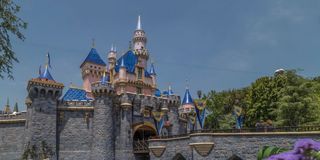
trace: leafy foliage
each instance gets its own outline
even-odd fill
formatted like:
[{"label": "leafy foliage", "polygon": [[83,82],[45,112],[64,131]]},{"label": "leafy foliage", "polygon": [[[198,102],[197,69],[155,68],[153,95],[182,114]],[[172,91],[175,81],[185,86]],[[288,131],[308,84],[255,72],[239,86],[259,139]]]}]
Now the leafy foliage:
[{"label": "leafy foliage", "polygon": [[289,150],[286,149],[277,147],[268,146],[264,146],[264,147],[260,149],[257,156],[257,160],[262,160],[271,156],[272,155],[278,154]]},{"label": "leafy foliage", "polygon": [[18,60],[12,47],[11,42],[11,36],[14,36],[21,40],[24,40],[25,38],[21,31],[27,27],[27,23],[17,16],[20,10],[20,7],[11,0],[1,0],[0,3],[0,78],[4,78],[4,74],[8,74],[8,78],[13,78],[12,73],[13,64],[14,62],[18,62]]},{"label": "leafy foliage", "polygon": [[311,78],[305,78],[297,74],[296,70],[290,70],[283,73],[268,77],[262,77],[258,79],[249,86],[245,88],[222,91],[221,92],[211,91],[202,97],[207,98],[207,105],[211,113],[207,118],[206,124],[206,128],[218,129],[233,128],[235,127],[235,121],[234,112],[236,108],[242,108],[242,113],[245,119],[244,127],[273,126],[286,126],[309,125],[318,124],[320,119],[320,77]]}]

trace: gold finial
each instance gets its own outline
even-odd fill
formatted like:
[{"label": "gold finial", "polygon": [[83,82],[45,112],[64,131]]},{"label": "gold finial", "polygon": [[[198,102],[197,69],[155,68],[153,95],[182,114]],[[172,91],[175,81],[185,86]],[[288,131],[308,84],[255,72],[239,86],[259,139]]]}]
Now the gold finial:
[{"label": "gold finial", "polygon": [[93,37],[92,42],[92,48],[95,48],[96,44],[95,46],[95,39]]}]

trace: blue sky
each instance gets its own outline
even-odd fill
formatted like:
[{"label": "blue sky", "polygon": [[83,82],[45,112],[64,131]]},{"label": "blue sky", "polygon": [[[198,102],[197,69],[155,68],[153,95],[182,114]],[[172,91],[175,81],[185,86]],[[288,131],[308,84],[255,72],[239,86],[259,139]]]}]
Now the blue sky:
[{"label": "blue sky", "polygon": [[263,1],[249,0],[236,1],[232,0],[203,0],[199,1],[191,0],[176,1],[168,0],[155,1],[145,0],[113,0],[103,1],[92,0],[88,1],[82,0],[55,1],[49,0],[28,0],[19,2],[22,8],[20,15],[29,25],[25,33],[26,39],[24,43],[13,39],[13,46],[21,63],[15,64],[14,74],[15,80],[0,80],[0,110],[4,105],[8,96],[12,106],[15,101],[19,102],[20,108],[24,108],[24,100],[27,94],[26,90],[27,80],[37,76],[39,65],[44,63],[46,58],[45,54],[49,51],[51,56],[52,68],[51,73],[56,80],[65,84],[65,91],[71,82],[81,87],[82,82],[79,67],[91,48],[92,38],[96,40],[96,47],[100,54],[105,59],[112,43],[117,45],[118,51],[122,52],[126,51],[136,25],[138,15],[142,15],[142,27],[146,32],[148,39],[147,47],[155,61],[159,87],[163,91],[170,83],[176,93],[183,95],[187,78],[194,96],[198,89],[206,92],[212,89],[217,90],[222,90],[247,86],[257,78],[261,76],[270,75],[278,68],[291,69],[302,68],[301,74],[308,77],[320,75],[320,1],[314,0],[303,1],[299,0],[268,0]]}]

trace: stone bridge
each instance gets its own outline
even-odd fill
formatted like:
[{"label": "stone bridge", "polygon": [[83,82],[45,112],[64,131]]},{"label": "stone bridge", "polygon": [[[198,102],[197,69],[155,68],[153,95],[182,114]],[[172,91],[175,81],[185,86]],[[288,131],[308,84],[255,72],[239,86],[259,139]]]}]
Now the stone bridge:
[{"label": "stone bridge", "polygon": [[293,127],[273,128],[251,129],[245,129],[239,130],[235,129],[227,130],[214,130],[209,131],[205,130],[199,131],[195,131],[189,134],[169,137],[155,137],[149,140],[150,159],[155,160],[177,159],[198,160],[226,160],[233,156],[237,156],[244,160],[255,160],[259,149],[264,146],[276,146],[291,149],[294,143],[297,139],[307,138],[311,138],[316,140],[320,140],[320,126],[309,126],[307,127]]}]

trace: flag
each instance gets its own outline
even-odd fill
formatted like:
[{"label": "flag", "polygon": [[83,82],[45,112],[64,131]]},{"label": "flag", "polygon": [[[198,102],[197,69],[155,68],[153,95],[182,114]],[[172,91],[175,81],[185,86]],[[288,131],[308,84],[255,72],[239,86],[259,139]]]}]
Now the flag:
[{"label": "flag", "polygon": [[42,68],[41,70],[42,66],[40,64],[39,69],[39,74],[41,77],[42,72]]},{"label": "flag", "polygon": [[50,54],[48,52],[47,55],[48,60],[47,65],[51,68],[52,68],[51,65]]}]

